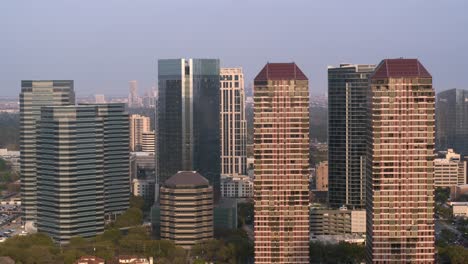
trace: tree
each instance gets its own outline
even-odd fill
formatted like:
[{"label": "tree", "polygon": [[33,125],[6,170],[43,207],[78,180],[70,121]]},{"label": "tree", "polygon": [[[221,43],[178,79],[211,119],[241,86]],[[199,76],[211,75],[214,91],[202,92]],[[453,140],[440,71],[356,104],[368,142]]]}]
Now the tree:
[{"label": "tree", "polygon": [[435,201],[438,203],[442,204],[446,203],[450,195],[450,189],[448,188],[437,187],[435,191]]},{"label": "tree", "polygon": [[227,244],[222,240],[210,239],[212,240],[207,240],[201,241],[195,244],[192,248],[192,256],[197,257],[209,262],[222,263],[236,263],[236,255],[235,248],[233,244]]},{"label": "tree", "polygon": [[465,264],[467,259],[468,259],[468,249],[465,248],[460,246],[449,246],[445,247],[438,247],[438,252],[439,262],[442,263],[461,264]]},{"label": "tree", "polygon": [[249,225],[253,223],[254,209],[253,201],[250,202],[243,203],[239,203],[238,206],[238,211],[239,227],[243,226],[244,225]]},{"label": "tree", "polygon": [[19,114],[15,113],[14,114],[10,113],[0,113],[0,148],[6,148],[10,150],[19,150]]},{"label": "tree", "polygon": [[[317,242],[311,242],[309,249],[310,259],[311,263],[362,263],[365,259],[365,247],[362,245],[352,244],[344,242],[337,244],[328,244]],[[339,254],[336,253],[339,252]]]},{"label": "tree", "polygon": [[97,236],[95,240],[98,242],[109,241],[113,243],[113,244],[117,244],[119,240],[122,236],[122,234],[120,230],[116,228],[111,228],[106,230],[101,234]]},{"label": "tree", "polygon": [[0,255],[5,256],[9,256],[15,260],[16,262],[25,264],[32,263],[55,263],[60,262],[59,251],[58,247],[54,243],[52,239],[46,235],[41,233],[37,233],[32,235],[24,236],[17,236],[10,238],[3,242],[0,248]]},{"label": "tree", "polygon": [[130,208],[139,208],[137,209],[143,210],[144,205],[144,201],[143,197],[139,196],[133,196],[133,194],[130,198]]},{"label": "tree", "polygon": [[62,259],[63,259],[65,264],[71,264],[73,263],[82,256],[86,255],[86,252],[80,250],[72,249],[67,249],[69,250],[65,250],[62,254]]},{"label": "tree", "polygon": [[121,215],[117,217],[116,221],[110,226],[118,228],[134,226],[140,225],[142,223],[143,215],[141,209],[135,207],[131,207],[125,212]]}]

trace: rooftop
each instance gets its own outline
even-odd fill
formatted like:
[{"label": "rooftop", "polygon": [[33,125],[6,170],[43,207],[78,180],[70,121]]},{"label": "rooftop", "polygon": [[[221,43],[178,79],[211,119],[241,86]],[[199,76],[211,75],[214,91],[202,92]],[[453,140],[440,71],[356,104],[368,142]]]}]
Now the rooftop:
[{"label": "rooftop", "polygon": [[377,67],[371,79],[386,78],[411,77],[432,78],[431,74],[427,71],[423,65],[416,59],[409,59],[400,58],[396,59],[386,59],[381,62]]},{"label": "rooftop", "polygon": [[165,186],[172,186],[183,185],[198,186],[209,185],[209,181],[201,175],[195,171],[179,171],[179,172],[175,174],[165,181]]},{"label": "rooftop", "polygon": [[278,80],[309,80],[306,76],[294,62],[290,63],[267,63],[257,76],[255,77],[254,81]]}]

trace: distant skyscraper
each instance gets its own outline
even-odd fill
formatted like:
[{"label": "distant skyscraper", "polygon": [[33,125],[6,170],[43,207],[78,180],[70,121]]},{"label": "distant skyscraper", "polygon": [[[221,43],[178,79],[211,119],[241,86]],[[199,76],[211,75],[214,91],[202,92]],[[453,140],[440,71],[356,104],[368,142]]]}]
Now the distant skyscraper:
[{"label": "distant skyscraper", "polygon": [[372,76],[369,94],[369,156],[367,162],[367,188],[366,197],[367,225],[366,229],[367,263],[435,263],[434,226],[434,145],[435,121],[434,92],[431,75],[417,59],[387,59],[380,63]]},{"label": "distant skyscraper", "polygon": [[246,166],[246,150],[247,132],[245,112],[245,103],[244,78],[242,68],[221,68],[220,73],[221,105],[221,173],[224,175],[246,175],[247,171]]},{"label": "distant skyscraper", "polygon": [[134,114],[135,115],[130,115],[130,150],[133,151],[140,151],[142,150],[143,138],[143,133],[149,132],[150,130],[150,118],[142,115]]},{"label": "distant skyscraper", "polygon": [[97,104],[101,104],[106,103],[105,96],[102,94],[96,94],[94,95],[95,99],[95,103]]},{"label": "distant skyscraper", "polygon": [[445,150],[449,148],[454,149],[455,152],[459,153],[463,156],[468,156],[468,91],[460,89],[452,89],[450,90],[444,91],[437,94],[436,113],[436,146],[438,150]]},{"label": "distant skyscraper", "polygon": [[329,137],[328,144],[328,155],[329,177],[328,187],[329,191],[329,202],[332,207],[337,208],[345,205],[351,208],[364,208],[365,204],[365,183],[366,179],[365,168],[367,146],[366,141],[367,107],[367,97],[369,81],[369,76],[373,71],[376,65],[364,65],[342,64],[338,67],[329,67],[328,70],[328,133]]},{"label": "distant skyscraper", "polygon": [[163,182],[179,171],[197,171],[209,180],[213,187],[216,199],[220,194],[220,152],[221,148],[220,137],[220,94],[219,59],[169,59],[158,61],[158,75],[159,85],[157,119],[157,133],[156,137],[157,143],[158,170],[159,184]]},{"label": "distant skyscraper", "polygon": [[129,82],[130,87],[129,89],[128,106],[132,108],[133,107],[141,107],[142,105],[142,99],[139,97],[138,92],[138,84],[136,80],[133,80]]},{"label": "distant skyscraper", "polygon": [[308,79],[294,63],[268,63],[254,79],[254,142],[255,170],[254,191],[255,209],[255,263],[309,263],[309,170],[309,94]]},{"label": "distant skyscraper", "polygon": [[22,206],[25,220],[27,229],[35,221],[36,217],[36,134],[36,123],[40,116],[40,108],[43,106],[66,105],[75,104],[75,99],[73,87],[73,81],[69,80],[47,80],[26,80],[21,83],[22,87],[20,97],[20,125],[21,179],[21,192]]},{"label": "distant skyscraper", "polygon": [[161,187],[160,210],[161,214],[160,218],[161,232],[161,238],[174,241],[176,245],[189,249],[199,241],[205,240],[213,238],[213,189],[209,184],[208,180],[198,173],[190,171],[180,171],[165,181]]},{"label": "distant skyscraper", "polygon": [[146,92],[142,100],[143,106],[143,107],[148,108],[155,108],[156,98],[156,93],[154,92],[154,88],[152,88],[152,89]]},{"label": "distant skyscraper", "polygon": [[93,237],[104,230],[104,154],[104,127],[103,118],[99,116],[98,108],[94,106],[69,106],[42,107],[41,120],[38,121],[37,145],[37,221],[38,231],[45,233],[61,244],[68,243],[71,237],[79,236],[84,237]]}]

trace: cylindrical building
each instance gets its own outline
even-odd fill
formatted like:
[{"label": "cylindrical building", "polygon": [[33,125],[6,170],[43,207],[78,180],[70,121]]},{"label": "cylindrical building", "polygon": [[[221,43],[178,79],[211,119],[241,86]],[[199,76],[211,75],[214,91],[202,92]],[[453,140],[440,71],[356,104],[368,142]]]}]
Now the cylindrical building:
[{"label": "cylindrical building", "polygon": [[188,249],[198,241],[213,238],[213,189],[209,184],[208,180],[198,173],[194,171],[180,171],[166,180],[160,190],[160,205],[161,215],[160,219],[161,231],[161,239],[173,240],[178,245]]}]

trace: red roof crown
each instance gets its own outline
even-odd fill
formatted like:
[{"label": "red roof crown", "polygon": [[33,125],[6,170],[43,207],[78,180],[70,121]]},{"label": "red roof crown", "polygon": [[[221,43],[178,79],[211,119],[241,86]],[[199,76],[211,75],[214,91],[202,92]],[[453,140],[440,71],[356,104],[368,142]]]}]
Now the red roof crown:
[{"label": "red roof crown", "polygon": [[267,63],[257,76],[255,77],[254,81],[278,80],[309,80],[306,76],[294,62],[292,63]]},{"label": "red roof crown", "polygon": [[432,78],[431,74],[427,71],[423,65],[416,59],[406,59],[401,58],[397,59],[386,59],[381,62],[377,67],[374,72],[372,79],[387,78],[412,77]]}]

